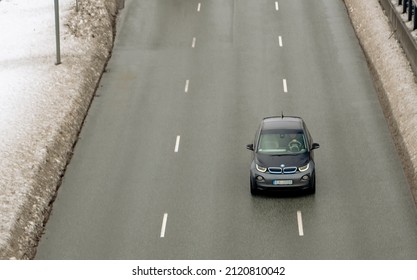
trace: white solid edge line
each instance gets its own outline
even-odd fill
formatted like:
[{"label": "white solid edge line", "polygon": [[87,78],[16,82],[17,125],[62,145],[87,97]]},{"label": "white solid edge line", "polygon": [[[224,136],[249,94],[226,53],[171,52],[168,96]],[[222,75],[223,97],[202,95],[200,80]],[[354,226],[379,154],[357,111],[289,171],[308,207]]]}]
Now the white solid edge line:
[{"label": "white solid edge line", "polygon": [[303,226],[302,219],[302,215],[301,211],[297,211],[297,218],[298,224],[299,236],[304,236]]},{"label": "white solid edge line", "polygon": [[196,42],[196,37],[193,37],[192,42],[192,48],[195,48]]},{"label": "white solid edge line", "polygon": [[185,85],[185,90],[184,88],[185,93],[187,93],[189,88],[189,80],[186,80]]},{"label": "white solid edge line", "polygon": [[164,213],[162,224],[160,236],[160,238],[164,238],[165,236],[166,225],[168,216],[168,213]]},{"label": "white solid edge line", "polygon": [[288,92],[287,81],[286,79],[283,79],[283,89],[286,94]]},{"label": "white solid edge line", "polygon": [[277,12],[279,9],[279,5],[277,0],[275,3],[275,8]]},{"label": "white solid edge line", "polygon": [[180,137],[180,136],[179,134],[176,138],[176,141],[174,151],[175,152],[177,153],[179,149]]},{"label": "white solid edge line", "polygon": [[279,46],[282,47],[283,46],[282,37],[283,36],[279,36]]},{"label": "white solid edge line", "polygon": [[198,4],[197,11],[200,12],[201,7],[201,3],[199,2]]}]

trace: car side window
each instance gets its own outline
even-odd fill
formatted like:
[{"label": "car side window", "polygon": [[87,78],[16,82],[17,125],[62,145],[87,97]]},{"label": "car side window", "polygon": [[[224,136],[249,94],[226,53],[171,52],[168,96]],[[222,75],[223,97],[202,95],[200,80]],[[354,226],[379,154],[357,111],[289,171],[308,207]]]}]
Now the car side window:
[{"label": "car side window", "polygon": [[254,150],[256,151],[258,149],[257,145],[258,147],[259,136],[261,129],[262,125],[261,127],[260,125],[255,134],[255,138],[253,143],[254,145]]},{"label": "car side window", "polygon": [[311,149],[311,146],[313,142],[311,135],[305,124],[303,124],[304,128],[305,132],[306,131],[307,138],[308,144],[307,142],[308,149]]}]

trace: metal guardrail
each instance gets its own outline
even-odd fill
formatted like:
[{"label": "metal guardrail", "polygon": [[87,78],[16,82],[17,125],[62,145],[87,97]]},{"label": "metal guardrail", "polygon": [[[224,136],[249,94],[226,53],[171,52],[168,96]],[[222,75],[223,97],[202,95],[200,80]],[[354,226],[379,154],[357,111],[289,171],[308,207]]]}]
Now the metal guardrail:
[{"label": "metal guardrail", "polygon": [[398,0],[398,5],[401,5],[402,7],[402,12],[403,14],[407,13],[407,17],[408,21],[414,20],[413,21],[413,30],[417,29],[417,15],[416,17],[417,11],[417,3],[414,1],[416,0]]},{"label": "metal guardrail", "polygon": [[[399,40],[414,72],[417,76],[417,39],[413,37],[412,32],[417,29],[417,0],[379,0],[380,3],[385,10],[388,17],[390,21],[397,39]],[[409,21],[413,21],[413,25],[409,27]],[[407,13],[407,17],[405,19],[403,15]]]}]

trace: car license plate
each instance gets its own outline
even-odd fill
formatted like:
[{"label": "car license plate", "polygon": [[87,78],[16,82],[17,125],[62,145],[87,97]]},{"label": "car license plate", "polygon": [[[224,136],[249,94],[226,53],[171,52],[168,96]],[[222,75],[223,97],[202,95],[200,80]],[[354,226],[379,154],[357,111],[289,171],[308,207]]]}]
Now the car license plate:
[{"label": "car license plate", "polygon": [[273,183],[275,185],[292,185],[293,183],[293,181],[291,180],[274,180]]}]

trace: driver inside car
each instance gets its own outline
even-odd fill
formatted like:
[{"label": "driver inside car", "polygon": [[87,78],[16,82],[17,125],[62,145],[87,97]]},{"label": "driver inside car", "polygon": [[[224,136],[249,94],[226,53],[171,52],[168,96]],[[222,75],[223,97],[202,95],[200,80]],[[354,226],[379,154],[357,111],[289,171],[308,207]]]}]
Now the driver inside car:
[{"label": "driver inside car", "polygon": [[296,152],[300,152],[303,148],[304,150],[304,142],[302,138],[302,135],[298,134],[289,134],[289,138],[288,147],[290,151],[296,153]]}]

